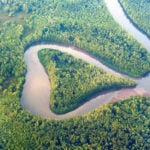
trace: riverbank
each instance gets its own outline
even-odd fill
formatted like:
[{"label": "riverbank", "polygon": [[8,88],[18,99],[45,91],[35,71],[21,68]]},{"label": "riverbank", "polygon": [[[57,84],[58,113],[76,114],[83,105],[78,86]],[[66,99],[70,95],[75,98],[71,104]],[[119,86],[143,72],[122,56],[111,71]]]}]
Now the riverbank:
[{"label": "riverbank", "polygon": [[[113,101],[113,96],[123,92],[122,91],[122,90],[115,91],[103,94],[93,98],[89,101],[78,108],[66,114],[62,115],[57,115],[52,112],[49,108],[50,90],[50,86],[49,79],[46,73],[37,56],[38,51],[45,48],[53,49],[68,53],[77,58],[81,59],[106,71],[115,75],[123,77],[125,76],[111,69],[104,65],[100,62],[89,55],[74,47],[68,47],[55,44],[39,44],[41,45],[32,46],[26,51],[24,56],[26,64],[27,64],[27,69],[26,82],[25,82],[22,94],[21,101],[24,108],[28,110],[32,113],[42,117],[54,119],[59,120],[65,119],[81,115],[90,111],[93,110],[99,106]],[[111,0],[113,1],[105,0],[107,6],[112,15],[118,23],[134,36],[137,40],[141,42],[145,48],[149,51],[150,46],[150,42],[148,38],[144,35],[133,26],[125,15],[122,9],[117,0]],[[140,89],[144,90],[144,88],[145,84],[139,82],[142,80],[138,79],[138,85]],[[128,98],[130,91],[126,92],[125,93],[125,97],[122,98]],[[136,93],[132,96],[139,95],[139,92]],[[136,88],[132,90],[140,90]],[[148,82],[150,79],[150,77],[148,77]],[[118,11],[114,11],[114,9],[116,10]],[[141,86],[139,86],[140,83]],[[120,17],[120,22],[119,20]]]},{"label": "riverbank", "polygon": [[[62,115],[57,115],[52,112],[49,107],[50,91],[50,84],[49,79],[43,67],[39,61],[37,53],[41,50],[45,48],[54,49],[58,50],[62,52],[66,52],[74,56],[74,57],[82,59],[91,64],[95,65],[100,68],[102,67],[100,62],[82,52],[70,47],[65,47],[58,45],[48,44],[44,44],[42,45],[38,45],[30,47],[26,52],[24,58],[25,56],[25,61],[27,65],[28,71],[27,69],[26,81],[24,85],[23,91],[22,93],[21,102],[24,108],[28,110],[32,113],[36,115],[44,117],[58,120],[65,119],[81,115],[88,112],[93,110],[99,106],[112,102],[112,98],[118,93],[122,91],[123,90],[114,91],[110,92],[102,93],[96,97],[94,97],[89,101],[78,108],[66,114]],[[107,72],[111,73],[112,71],[111,69],[105,66],[104,68]],[[119,74],[113,70],[113,74],[117,75]],[[119,75],[122,76],[120,73]]]},{"label": "riverbank", "polygon": [[122,6],[122,4],[121,6],[118,0],[105,0],[106,5],[109,11],[116,22],[125,30],[131,35],[148,50],[149,53],[150,51],[150,45],[149,38],[139,30],[138,29],[132,22],[131,19],[129,19],[125,12],[125,11]]}]

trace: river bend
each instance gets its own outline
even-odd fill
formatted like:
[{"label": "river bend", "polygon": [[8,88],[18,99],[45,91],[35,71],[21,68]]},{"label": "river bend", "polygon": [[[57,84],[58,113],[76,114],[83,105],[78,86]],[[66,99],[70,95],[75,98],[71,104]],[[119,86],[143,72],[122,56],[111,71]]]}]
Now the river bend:
[{"label": "river bend", "polygon": [[[49,107],[50,93],[50,84],[48,76],[45,71],[38,58],[37,52],[45,48],[53,49],[70,54],[75,57],[83,60],[86,62],[96,66],[114,75],[120,76],[123,77],[128,77],[115,71],[102,64],[102,63],[86,53],[83,50],[75,48],[75,47],[59,45],[60,44],[38,44],[40,45],[32,46],[27,49],[24,55],[25,62],[27,66],[27,72],[21,98],[21,102],[24,108],[28,110],[35,115],[47,118],[59,120],[65,119],[81,115],[95,109],[96,108],[101,105],[111,102],[113,96],[114,96],[121,91],[121,90],[109,92],[110,93],[105,93],[93,98],[92,99],[76,109],[66,114],[60,115],[55,114],[51,111]],[[125,15],[122,8],[121,7],[117,0],[105,0],[106,5],[108,9],[116,21],[126,30],[133,36],[150,52],[150,41],[146,36],[133,26],[133,25]],[[149,92],[150,90],[150,85],[148,84],[150,80],[150,76],[141,79],[136,82],[138,82],[137,86],[134,90],[139,90],[141,89]]]}]

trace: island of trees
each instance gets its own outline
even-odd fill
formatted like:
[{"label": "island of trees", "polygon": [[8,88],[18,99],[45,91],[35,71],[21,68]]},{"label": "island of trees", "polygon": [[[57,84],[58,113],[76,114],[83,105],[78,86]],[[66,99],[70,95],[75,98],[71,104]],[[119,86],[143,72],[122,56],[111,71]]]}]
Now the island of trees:
[{"label": "island of trees", "polygon": [[94,95],[103,91],[114,90],[127,87],[135,86],[135,82],[129,79],[116,77],[105,72],[93,66],[75,58],[74,57],[55,50],[51,50],[47,49],[39,52],[39,57],[47,72],[49,76],[51,84],[51,88],[50,106],[52,110],[56,113],[65,113],[70,111],[75,108],[76,108],[83,103],[88,100]]},{"label": "island of trees", "polygon": [[[99,59],[105,64],[119,71],[134,77],[139,77],[150,71],[150,54],[116,23],[107,10],[103,0],[62,0],[64,1],[56,0],[29,0],[22,1],[18,0],[0,0],[0,149],[69,149],[121,149],[149,149],[150,147],[149,133],[150,123],[150,99],[143,97],[135,97],[127,100],[109,104],[99,108],[94,111],[82,116],[62,121],[47,120],[33,115],[23,109],[20,103],[20,99],[26,72],[26,66],[23,57],[24,51],[31,45],[43,41],[64,43],[73,45],[82,48]],[[94,84],[96,89],[98,84],[109,84],[108,88],[104,86],[98,91],[108,90],[114,86],[124,87],[130,84],[127,80],[118,79],[80,61],[79,62],[66,55],[57,52],[57,56],[54,52],[51,54],[43,51],[40,55],[45,57],[42,61],[46,60],[45,66],[50,63],[59,73],[63,78],[66,85],[68,84],[64,77],[69,73],[73,71],[77,74],[70,74],[78,77],[82,72],[87,71],[82,77],[86,79],[90,76],[89,72],[97,73],[99,76],[108,77],[109,81],[99,81],[96,75],[94,78],[96,82]],[[61,72],[61,68],[54,57],[58,58],[58,63],[62,59],[73,62],[73,66],[66,69],[65,73]],[[83,65],[79,69],[76,63]],[[48,55],[49,63],[44,55]],[[52,75],[54,70],[48,70]],[[54,91],[53,96],[59,96]],[[53,76],[57,81],[58,76]],[[89,77],[88,83],[92,83]],[[86,92],[93,89],[88,88]],[[78,93],[83,96],[84,93]],[[69,110],[65,108],[64,112]],[[66,63],[61,66],[65,67]]]}]

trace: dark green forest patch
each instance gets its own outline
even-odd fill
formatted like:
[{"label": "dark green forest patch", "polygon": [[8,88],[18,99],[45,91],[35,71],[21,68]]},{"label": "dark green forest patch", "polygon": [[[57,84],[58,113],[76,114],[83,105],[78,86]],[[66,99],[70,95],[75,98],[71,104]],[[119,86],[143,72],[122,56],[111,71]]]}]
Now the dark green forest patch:
[{"label": "dark green forest patch", "polygon": [[147,34],[150,39],[150,8],[149,10],[150,6],[150,1],[148,0],[140,0],[142,1],[134,0],[120,0],[120,1],[127,13],[127,14],[133,21],[138,27],[139,28]]},{"label": "dark green forest patch", "polygon": [[88,64],[81,60],[77,59],[72,56],[65,54],[62,53],[55,50],[50,50],[46,49],[48,50],[43,50],[39,52],[39,56],[40,60],[44,66],[49,76],[52,88],[51,93],[50,102],[50,106],[53,111],[57,113],[65,113],[72,110],[76,108],[83,103],[91,98],[92,95],[101,92],[113,90],[125,87],[130,87],[135,85],[135,82],[131,80],[123,78],[116,77],[112,75],[108,74],[100,69],[97,68],[92,65]]},{"label": "dark green forest patch", "polygon": [[[105,5],[102,0],[62,0],[64,1],[56,0],[27,0],[23,1],[17,0],[10,1],[6,0],[1,0],[0,3],[0,84],[0,149],[8,150],[9,149],[77,149],[81,148],[90,149],[94,149],[98,148],[105,149],[150,149],[149,132],[150,125],[149,118],[150,114],[149,105],[150,100],[147,98],[136,97],[129,100],[104,106],[84,116],[59,122],[44,119],[32,115],[23,109],[20,103],[20,98],[23,84],[25,79],[26,69],[25,63],[23,57],[24,52],[28,46],[37,42],[45,41],[54,42],[59,42],[68,44],[72,44],[87,50],[87,51],[100,59],[104,63],[121,72],[137,77],[141,76],[150,70],[150,56],[147,51],[123,30],[114,21],[107,10]],[[80,70],[83,71],[84,67]]]}]

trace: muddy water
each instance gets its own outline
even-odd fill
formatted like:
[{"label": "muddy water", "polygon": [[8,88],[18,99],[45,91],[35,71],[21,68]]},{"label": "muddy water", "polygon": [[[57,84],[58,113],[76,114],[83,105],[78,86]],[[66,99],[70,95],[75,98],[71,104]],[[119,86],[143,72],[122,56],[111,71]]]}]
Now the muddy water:
[{"label": "muddy water", "polygon": [[[27,68],[26,81],[24,85],[23,91],[22,93],[21,102],[24,108],[28,110],[32,113],[39,116],[46,118],[55,119],[62,120],[60,119],[65,119],[76,116],[81,115],[90,111],[93,110],[99,106],[110,102],[112,97],[117,94],[120,90],[119,91],[102,94],[92,99],[75,110],[63,115],[57,115],[52,112],[49,107],[50,93],[50,84],[49,79],[43,67],[39,61],[37,54],[41,49],[48,48],[59,50],[59,51],[68,53],[77,58],[82,59],[87,62],[96,66],[108,72],[118,76],[125,76],[121,74],[120,74],[105,66],[101,63],[92,57],[86,54],[81,50],[77,49],[73,47],[68,47],[60,45],[48,44],[41,44],[39,45],[30,47],[25,53],[24,55],[25,63],[27,64]],[[150,52],[150,40],[133,26],[133,25],[128,19],[125,15],[122,9],[117,0],[105,0],[108,9],[116,21],[136,39]],[[150,79],[150,75],[148,75],[148,76],[139,80],[138,79],[138,84],[136,88],[136,90],[140,89],[145,90],[149,92],[150,91],[150,87],[149,83]]]},{"label": "muddy water", "polygon": [[119,2],[117,1],[119,0],[104,0],[109,11],[116,22],[125,30],[129,33],[140,43],[150,52],[150,41],[148,37],[138,30],[126,16]]},{"label": "muddy water", "polygon": [[22,104],[24,108],[37,115],[40,116],[53,119],[64,119],[72,117],[77,116],[95,109],[97,106],[110,102],[110,98],[114,95],[114,92],[106,93],[108,94],[103,94],[97,97],[93,98],[88,102],[71,112],[64,115],[57,115],[52,112],[49,107],[50,93],[50,84],[49,79],[44,69],[39,60],[37,55],[38,51],[39,51],[45,48],[49,48],[61,51],[61,52],[65,52],[70,54],[77,58],[82,59],[87,62],[96,66],[103,69],[104,70],[118,76],[122,76],[122,75],[116,72],[105,66],[92,57],[86,54],[80,50],[76,48],[72,47],[68,47],[60,45],[46,44],[40,44],[42,45],[33,46],[28,49],[25,53],[24,56],[25,62],[27,66],[26,82],[25,82],[22,94],[21,101]]}]

